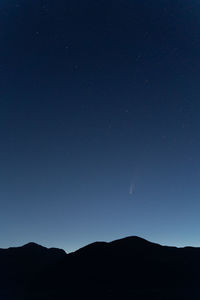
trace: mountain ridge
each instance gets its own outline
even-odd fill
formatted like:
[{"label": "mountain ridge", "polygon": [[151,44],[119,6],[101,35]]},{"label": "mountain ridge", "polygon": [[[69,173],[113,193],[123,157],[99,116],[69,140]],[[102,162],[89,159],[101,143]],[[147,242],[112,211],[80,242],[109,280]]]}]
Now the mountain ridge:
[{"label": "mountain ridge", "polygon": [[64,250],[55,248],[47,248],[32,242],[19,247],[15,247],[6,249],[0,249],[0,299],[10,300],[13,299],[53,299],[64,299],[68,297],[75,299],[85,298],[100,299],[115,299],[119,296],[125,299],[186,299],[190,298],[195,299],[200,299],[200,290],[199,286],[200,276],[200,248],[188,247],[179,248],[157,244],[136,236],[131,236],[109,242],[94,242],[68,254]]},{"label": "mountain ridge", "polygon": [[66,252],[64,249],[52,246],[53,247],[47,247],[39,244],[35,242],[28,242],[25,244],[18,246],[13,246],[5,248],[0,248],[0,252],[2,250],[16,249],[27,248],[40,248],[49,249],[47,250],[55,249],[63,251],[70,254],[78,251],[84,248],[94,245],[107,244],[107,245],[111,244],[115,244],[123,242],[129,242],[127,241],[133,242],[137,242],[141,244],[142,243],[148,245],[153,245],[163,247],[167,247],[179,249],[199,249],[200,251],[200,247],[188,245],[184,246],[178,246],[163,244],[161,244],[157,242],[153,242],[147,239],[138,236],[132,235],[134,236],[127,236],[122,238],[118,238],[110,241],[106,241],[98,240],[85,245],[77,249],[70,252]]}]

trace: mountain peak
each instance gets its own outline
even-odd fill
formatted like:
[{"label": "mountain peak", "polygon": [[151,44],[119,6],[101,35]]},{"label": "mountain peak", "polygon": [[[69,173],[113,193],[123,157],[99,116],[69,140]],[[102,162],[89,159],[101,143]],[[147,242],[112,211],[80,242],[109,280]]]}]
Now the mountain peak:
[{"label": "mountain peak", "polygon": [[30,249],[47,248],[45,247],[33,242],[30,242],[26,244],[21,247],[22,248]]},{"label": "mountain peak", "polygon": [[145,239],[138,236],[127,236],[127,237],[120,239],[115,240],[110,243],[115,243],[120,242],[127,243],[131,242],[130,243],[148,244],[152,244],[156,245],[156,244]]},{"label": "mountain peak", "polygon": [[129,236],[124,238],[116,240],[115,240],[109,243],[112,247],[116,247],[122,251],[126,250],[126,251],[130,250],[129,251],[137,250],[138,251],[147,249],[152,248],[158,248],[162,247],[161,245],[151,242],[143,238],[136,236]]}]

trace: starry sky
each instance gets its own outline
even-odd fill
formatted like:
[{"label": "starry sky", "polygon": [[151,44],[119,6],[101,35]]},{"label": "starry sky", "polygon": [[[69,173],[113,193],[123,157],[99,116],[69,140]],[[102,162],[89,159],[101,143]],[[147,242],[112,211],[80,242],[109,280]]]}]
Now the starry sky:
[{"label": "starry sky", "polygon": [[0,248],[20,245],[33,241],[48,247],[55,246],[71,251],[96,240],[108,241],[131,235],[137,235],[158,243],[179,246],[187,245],[200,246],[200,159],[199,155],[200,137],[200,1],[187,0],[31,0],[1,0],[0,5],[0,229]]}]

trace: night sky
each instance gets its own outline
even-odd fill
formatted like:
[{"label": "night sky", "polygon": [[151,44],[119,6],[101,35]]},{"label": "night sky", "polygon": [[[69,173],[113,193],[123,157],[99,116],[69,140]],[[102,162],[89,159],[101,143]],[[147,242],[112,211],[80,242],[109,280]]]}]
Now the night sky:
[{"label": "night sky", "polygon": [[158,243],[179,246],[187,245],[200,246],[200,70],[200,0],[195,0],[70,0],[1,0],[0,5],[0,229],[0,248],[20,245],[33,241],[49,247],[54,246],[70,251],[97,240],[109,241],[131,235],[137,235]]}]

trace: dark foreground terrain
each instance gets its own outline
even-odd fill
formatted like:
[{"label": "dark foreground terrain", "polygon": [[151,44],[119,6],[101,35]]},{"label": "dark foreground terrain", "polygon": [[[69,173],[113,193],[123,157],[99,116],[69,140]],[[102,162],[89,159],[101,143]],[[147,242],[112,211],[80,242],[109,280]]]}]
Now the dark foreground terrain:
[{"label": "dark foreground terrain", "polygon": [[49,249],[33,243],[28,244],[18,248],[0,249],[0,300],[39,299],[118,299],[200,299],[200,248],[194,248],[190,247],[180,248],[163,246],[150,242],[138,237],[130,237],[108,243],[102,242],[97,242],[84,247],[73,253],[67,254],[62,250],[53,248]]}]

